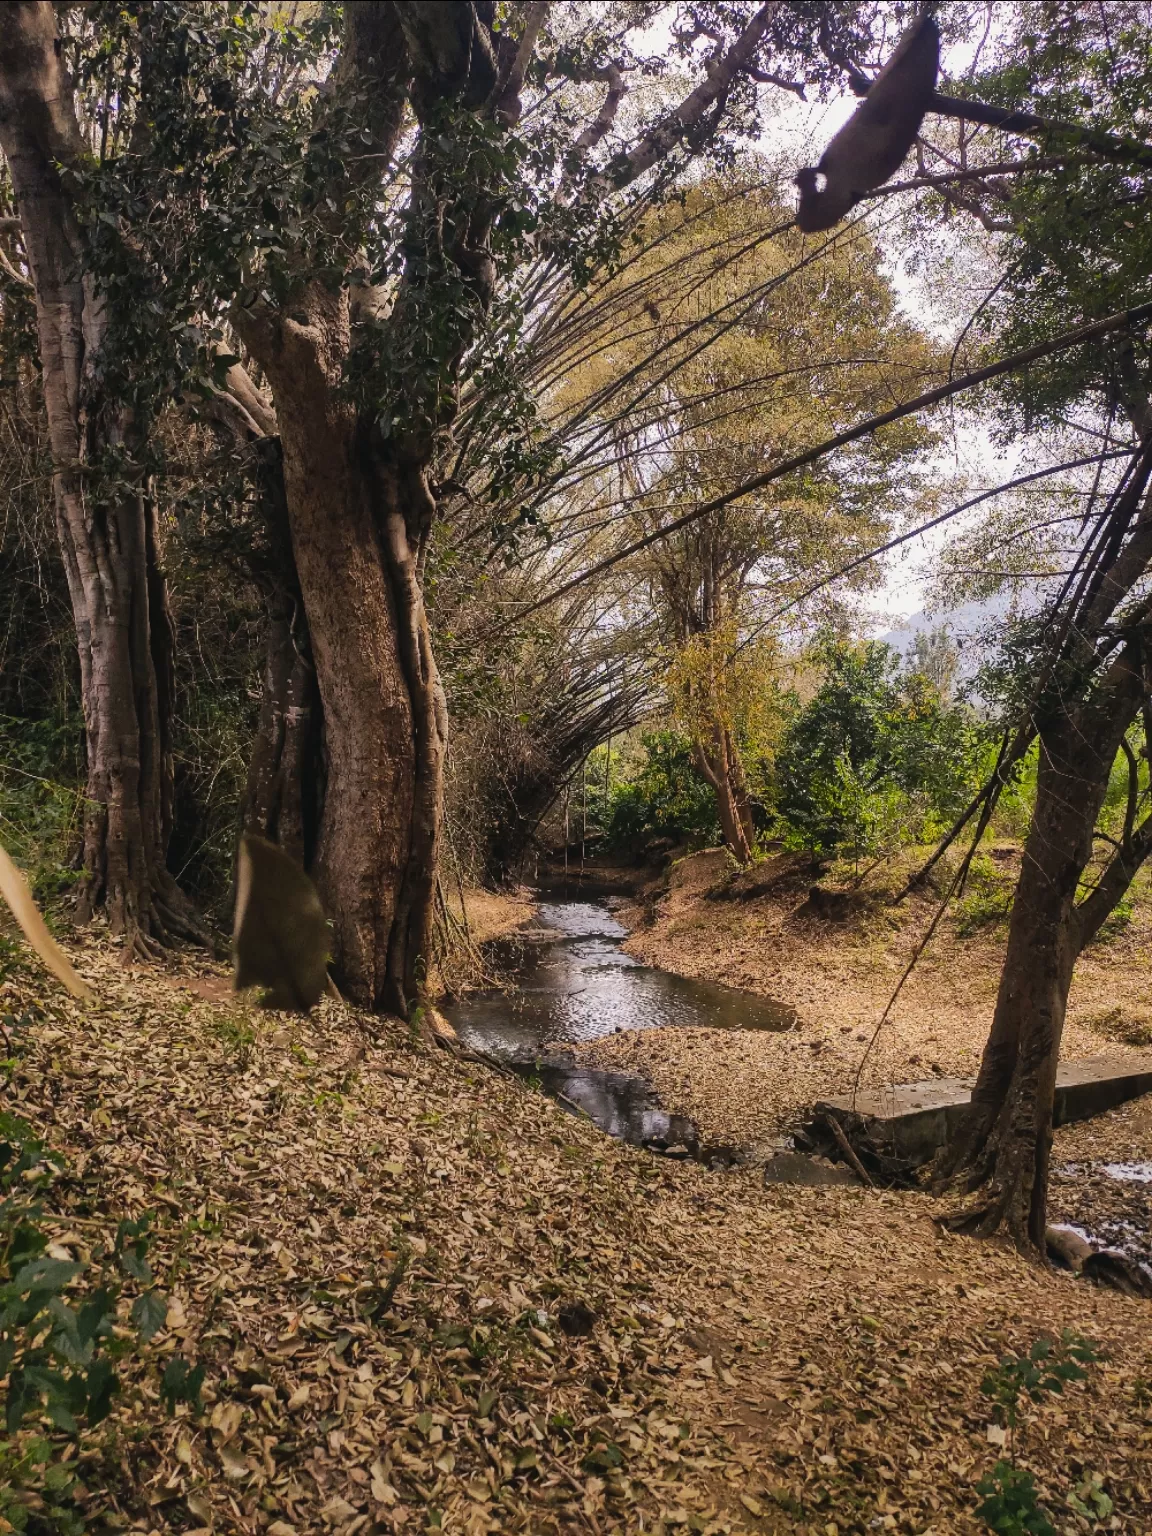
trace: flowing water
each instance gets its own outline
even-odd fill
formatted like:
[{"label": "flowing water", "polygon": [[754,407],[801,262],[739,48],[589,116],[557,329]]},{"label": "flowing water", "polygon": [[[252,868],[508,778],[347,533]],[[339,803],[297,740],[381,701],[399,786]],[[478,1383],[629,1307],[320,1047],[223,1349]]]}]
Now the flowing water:
[{"label": "flowing water", "polygon": [[606,1132],[638,1144],[699,1150],[699,1137],[691,1120],[663,1112],[642,1079],[585,1067],[563,1053],[563,1048],[622,1031],[676,1026],[783,1031],[796,1026],[796,1012],[783,1004],[712,983],[681,977],[636,961],[620,947],[626,932],[603,901],[554,897],[541,903],[534,927],[498,945],[498,959],[514,973],[515,989],[473,993],[445,1011],[464,1045],[495,1058],[532,1077],[562,1103],[581,1110]]}]

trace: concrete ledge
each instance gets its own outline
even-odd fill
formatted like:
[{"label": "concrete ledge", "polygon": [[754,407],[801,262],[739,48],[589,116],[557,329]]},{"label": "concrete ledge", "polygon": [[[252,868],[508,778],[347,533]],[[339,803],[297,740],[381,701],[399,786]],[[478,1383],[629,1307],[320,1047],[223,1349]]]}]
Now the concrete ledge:
[{"label": "concrete ledge", "polygon": [[[817,1113],[856,1114],[863,1116],[874,1141],[897,1156],[918,1163],[926,1161],[954,1135],[969,1101],[975,1079],[944,1078],[867,1090],[857,1095],[826,1100],[816,1106]],[[1058,1069],[1053,1121],[1057,1126],[1101,1114],[1119,1104],[1152,1091],[1152,1054],[1122,1058],[1099,1056],[1063,1063]]]}]

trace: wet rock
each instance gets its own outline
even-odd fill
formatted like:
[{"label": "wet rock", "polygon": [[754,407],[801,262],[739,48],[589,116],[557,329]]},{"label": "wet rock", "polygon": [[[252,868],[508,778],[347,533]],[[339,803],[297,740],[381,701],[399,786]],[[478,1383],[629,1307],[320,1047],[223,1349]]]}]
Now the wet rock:
[{"label": "wet rock", "polygon": [[859,1188],[859,1183],[854,1173],[846,1167],[798,1152],[779,1152],[764,1163],[763,1179],[764,1185],[783,1184],[813,1187],[851,1185]]},{"label": "wet rock", "polygon": [[1082,1271],[1083,1276],[1107,1288],[1116,1290],[1128,1296],[1152,1298],[1152,1274],[1148,1268],[1122,1253],[1114,1250],[1104,1250],[1090,1254],[1084,1261]]}]

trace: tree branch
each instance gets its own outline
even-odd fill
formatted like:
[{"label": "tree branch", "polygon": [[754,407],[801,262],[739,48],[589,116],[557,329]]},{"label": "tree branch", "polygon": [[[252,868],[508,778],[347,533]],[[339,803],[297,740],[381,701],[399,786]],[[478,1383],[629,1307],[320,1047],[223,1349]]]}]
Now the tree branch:
[{"label": "tree branch", "polygon": [[604,80],[608,87],[598,115],[585,129],[575,142],[574,149],[585,155],[599,143],[611,129],[626,89],[624,73],[617,64],[611,62],[595,73],[593,78]]},{"label": "tree branch", "polygon": [[1109,862],[1092,892],[1075,910],[1078,950],[1082,949],[1096,934],[1120,901],[1140,867],[1152,854],[1152,816],[1148,816]]},{"label": "tree branch", "polygon": [[1146,303],[1068,331],[952,381],[867,420],[786,460],[650,533],[603,560],[521,612],[518,621],[645,548],[717,510],[885,426],[1034,361],[1152,318],[1152,303]]},{"label": "tree branch", "polygon": [[465,107],[476,109],[492,95],[498,80],[497,64],[491,37],[478,18],[475,5],[466,0],[396,0],[392,8],[397,15],[417,77],[412,103],[421,117],[432,102],[449,97],[459,97]]},{"label": "tree branch", "polygon": [[750,65],[770,22],[778,9],[777,0],[768,0],[757,11],[726,54],[708,61],[706,78],[629,150],[614,158],[604,173],[594,179],[589,190],[592,196],[607,194],[625,187],[654,166],[706,120],[709,113],[724,101],[736,77]]},{"label": "tree branch", "polygon": [[496,112],[497,118],[512,127],[519,119],[521,110],[520,96],[528,65],[531,60],[537,40],[545,22],[550,8],[549,0],[535,0],[529,5],[524,28],[515,52],[506,68],[502,70],[495,90]]},{"label": "tree branch", "polygon": [[935,93],[929,103],[928,112],[996,128],[1030,137],[1064,136],[1075,140],[1077,147],[1088,148],[1105,159],[1152,167],[1152,145],[1085,126],[1050,120],[1025,111],[1001,108],[978,102],[955,98]]},{"label": "tree branch", "polygon": [[344,29],[340,53],[324,92],[333,112],[344,109],[349,99],[360,95],[365,102],[361,125],[369,135],[367,150],[344,162],[343,175],[354,185],[364,185],[370,178],[382,176],[392,157],[403,126],[404,108],[412,71],[405,36],[396,12],[402,8],[374,0],[344,6]]}]

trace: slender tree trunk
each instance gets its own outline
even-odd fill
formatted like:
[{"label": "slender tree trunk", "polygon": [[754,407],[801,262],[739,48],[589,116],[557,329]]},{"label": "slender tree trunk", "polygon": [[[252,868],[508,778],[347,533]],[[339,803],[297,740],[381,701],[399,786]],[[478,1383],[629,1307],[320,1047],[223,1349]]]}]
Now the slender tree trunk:
[{"label": "slender tree trunk", "polygon": [[1076,903],[1092,853],[1094,832],[1120,742],[1140,707],[1144,684],[1138,646],[1130,646],[1116,661],[1102,687],[1041,731],[1036,800],[1011,915],[1007,947],[993,1022],[968,1112],[955,1140],[942,1152],[937,1166],[938,1182],[980,1195],[949,1219],[953,1226],[980,1235],[1006,1234],[1021,1250],[1042,1255],[1056,1074],[1069,990],[1077,957],[1093,929]]},{"label": "slender tree trunk", "polygon": [[1056,1068],[1076,953],[1074,910],[1079,882],[1090,855],[1096,807],[1068,802],[1060,773],[1045,752],[1038,777],[1036,805],[1014,902],[994,1019],[968,1115],[956,1140],[947,1149],[940,1171],[969,1190],[983,1187],[978,1205],[962,1214],[960,1226],[981,1236],[1005,1231],[1021,1249],[1042,1253]]},{"label": "slender tree trunk", "polygon": [[86,733],[88,778],[79,915],[83,918],[103,903],[114,931],[140,948],[172,931],[201,938],[202,932],[164,865],[172,815],[171,696],[171,626],[156,540],[155,514],[145,482],[132,480],[133,450],[139,447],[139,426],[128,410],[101,398],[97,362],[107,342],[108,315],[87,268],[84,240],[58,169],[83,152],[72,103],[72,91],[57,54],[54,8],[45,3],[10,3],[0,10],[0,143],[8,163],[34,290],[58,529],[77,631]]},{"label": "slender tree trunk", "polygon": [[694,744],[694,756],[698,769],[712,787],[715,796],[719,821],[725,842],[739,863],[746,864],[751,860],[752,843],[749,833],[751,819],[746,803],[742,813],[739,790],[733,779],[732,764],[728,734],[722,726],[715,729],[711,751],[707,750],[699,743]]},{"label": "slender tree trunk", "polygon": [[328,782],[314,866],[322,898],[334,924],[334,967],[342,988],[358,1003],[404,1014],[421,989],[430,936],[446,741],[446,712],[418,579],[421,534],[431,520],[431,498],[423,473],[388,460],[341,390],[343,360],[349,345],[348,295],[327,293],[317,285],[303,293],[288,318],[239,316],[238,323],[271,382],[284,452],[284,479],[296,566],[307,613],[324,719]]}]

